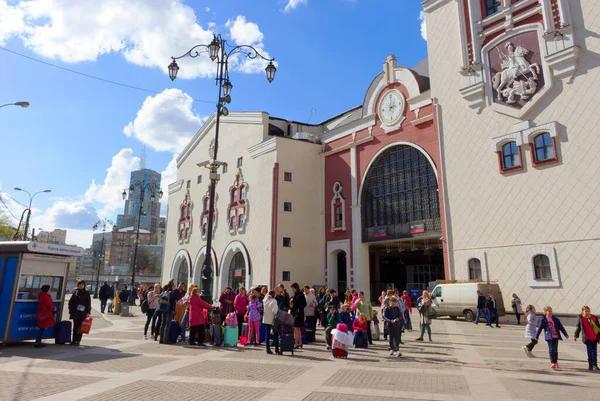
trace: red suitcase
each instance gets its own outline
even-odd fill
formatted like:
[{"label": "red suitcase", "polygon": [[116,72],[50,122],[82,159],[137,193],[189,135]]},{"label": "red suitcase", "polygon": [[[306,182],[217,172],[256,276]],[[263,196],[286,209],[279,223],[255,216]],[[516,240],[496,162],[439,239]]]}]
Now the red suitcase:
[{"label": "red suitcase", "polygon": [[338,348],[333,348],[332,350],[332,354],[334,358],[346,358],[348,357],[348,353],[346,350]]}]

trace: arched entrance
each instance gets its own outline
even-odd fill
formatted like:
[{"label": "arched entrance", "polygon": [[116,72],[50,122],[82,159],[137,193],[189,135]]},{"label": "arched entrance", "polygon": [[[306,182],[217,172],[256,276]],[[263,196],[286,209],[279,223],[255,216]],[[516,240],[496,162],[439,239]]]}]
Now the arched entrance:
[{"label": "arched entrance", "polygon": [[362,243],[369,243],[369,256],[371,291],[372,298],[376,298],[384,289],[396,288],[401,291],[405,289],[426,289],[430,281],[444,278],[441,223],[437,176],[430,158],[419,148],[404,143],[394,145],[382,150],[372,163],[364,179],[361,194],[361,203]]},{"label": "arched entrance", "polygon": [[189,253],[185,249],[181,249],[176,255],[173,261],[169,276],[165,278],[165,283],[172,279],[178,283],[180,282],[189,283],[191,278],[190,269],[191,263],[191,259]]},{"label": "arched entrance", "polygon": [[245,286],[246,278],[246,267],[244,258],[242,252],[237,252],[233,257],[230,263],[229,270],[228,281],[228,285],[232,287],[237,293],[237,289],[242,286]]},{"label": "arched entrance", "polygon": [[178,284],[180,283],[184,283],[187,289],[187,286],[189,278],[189,266],[187,260],[183,259],[178,269],[178,274],[176,278],[176,283]]},{"label": "arched entrance", "polygon": [[347,275],[347,263],[346,252],[342,251],[337,254],[337,290],[340,295],[345,291],[348,286]]}]

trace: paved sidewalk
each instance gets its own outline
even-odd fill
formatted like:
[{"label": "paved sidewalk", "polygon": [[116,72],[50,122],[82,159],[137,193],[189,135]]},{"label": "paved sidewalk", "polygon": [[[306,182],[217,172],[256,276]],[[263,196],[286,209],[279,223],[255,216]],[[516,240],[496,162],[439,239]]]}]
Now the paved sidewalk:
[{"label": "paved sidewalk", "polygon": [[570,340],[561,342],[559,353],[562,371],[550,371],[546,344],[542,341],[535,350],[536,358],[527,358],[519,348],[525,344],[524,326],[504,326],[500,329],[465,322],[442,319],[433,321],[433,342],[416,342],[417,332],[403,334],[402,358],[389,357],[385,341],[379,341],[370,349],[352,350],[347,360],[333,359],[325,347],[322,329],[318,328],[317,343],[306,345],[293,356],[266,355],[264,347],[228,348],[209,346],[205,348],[182,345],[163,345],[142,339],[144,318],[137,307],[132,309],[135,316],[125,318],[114,315],[96,315],[91,335],[84,336],[81,347],[49,345],[41,350],[33,349],[31,343],[0,348],[0,400],[15,401],[40,400],[120,400],[124,399],[165,400],[165,393],[186,400],[207,400],[226,399],[343,401],[418,400],[558,400],[589,399],[600,387],[600,373],[587,371],[585,347]]}]

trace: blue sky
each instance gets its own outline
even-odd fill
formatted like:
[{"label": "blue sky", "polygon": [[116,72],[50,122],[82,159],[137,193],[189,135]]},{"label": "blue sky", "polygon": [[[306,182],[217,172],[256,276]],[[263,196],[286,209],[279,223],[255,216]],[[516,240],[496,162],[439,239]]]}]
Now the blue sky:
[{"label": "blue sky", "polygon": [[31,103],[30,108],[8,107],[0,108],[0,195],[14,215],[20,216],[23,208],[9,197],[27,204],[27,195],[13,191],[13,187],[21,187],[32,192],[48,188],[53,192],[35,197],[31,226],[37,229],[67,228],[69,242],[88,247],[91,241],[91,227],[101,216],[115,220],[124,205],[119,192],[128,185],[129,172],[138,167],[142,147],[146,145],[147,167],[163,173],[164,189],[175,177],[174,157],[213,111],[217,88],[211,78],[216,66],[207,58],[180,62],[180,77],[172,83],[166,74],[171,55],[181,55],[196,44],[209,42],[213,31],[221,33],[232,43],[252,44],[276,59],[279,66],[275,80],[269,85],[262,70],[266,64],[253,64],[241,59],[230,75],[233,85],[231,111],[268,111],[272,116],[317,123],[361,103],[370,81],[379,73],[387,54],[395,54],[399,64],[412,67],[426,56],[426,43],[421,34],[420,1],[414,0],[132,0],[103,0],[74,2],[70,0],[0,0],[0,47],[64,68],[160,93],[155,94],[98,81],[43,64],[0,49],[0,104],[24,100]]}]

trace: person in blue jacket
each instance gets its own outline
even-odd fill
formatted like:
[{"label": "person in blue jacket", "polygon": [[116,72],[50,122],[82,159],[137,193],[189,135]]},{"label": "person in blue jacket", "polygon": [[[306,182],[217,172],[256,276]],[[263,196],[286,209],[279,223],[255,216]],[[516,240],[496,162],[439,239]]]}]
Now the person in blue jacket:
[{"label": "person in blue jacket", "polygon": [[545,316],[540,319],[540,323],[536,335],[536,340],[538,340],[542,330],[545,330],[545,339],[548,343],[550,360],[551,365],[549,366],[553,369],[559,369],[558,358],[558,343],[562,338],[560,333],[562,332],[567,339],[569,338],[568,334],[564,327],[558,318],[553,316],[552,308],[547,305],[544,309]]}]

